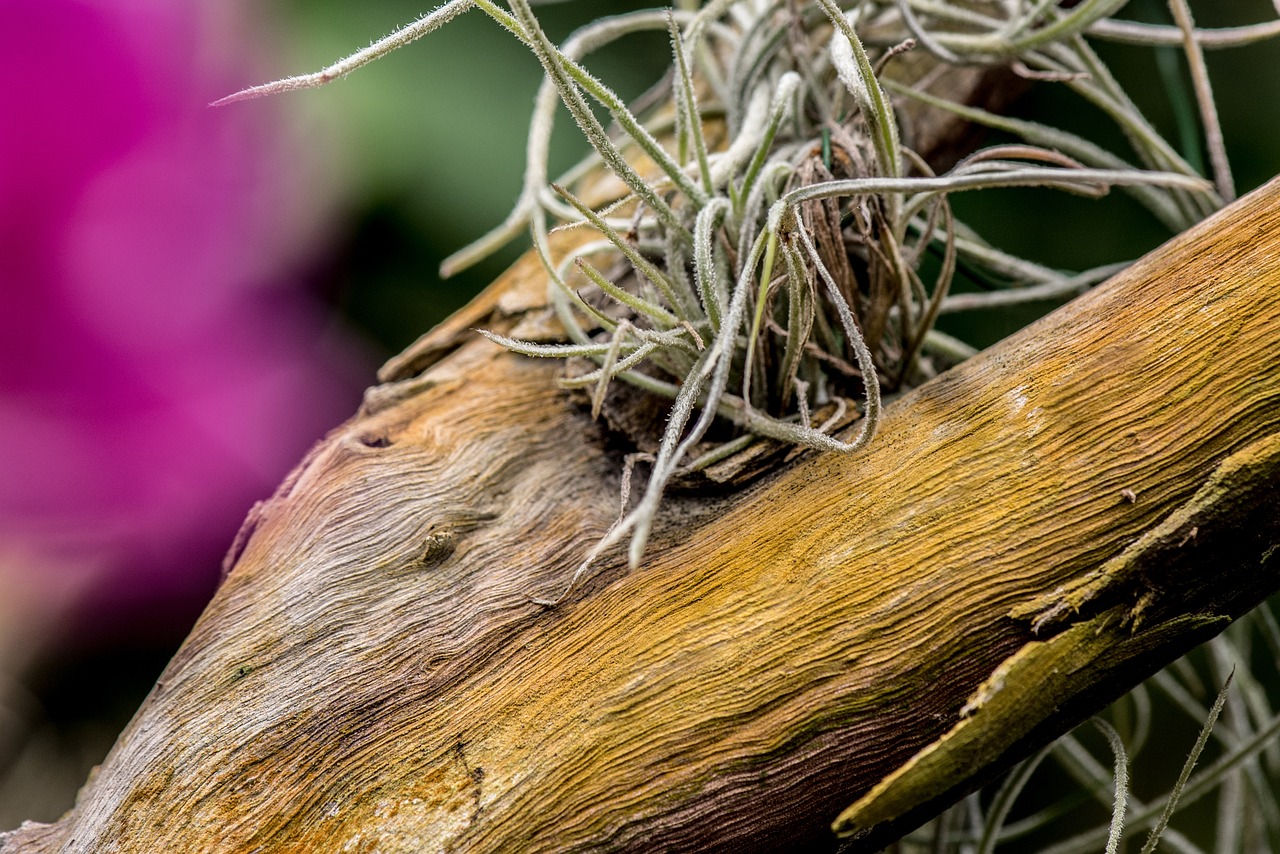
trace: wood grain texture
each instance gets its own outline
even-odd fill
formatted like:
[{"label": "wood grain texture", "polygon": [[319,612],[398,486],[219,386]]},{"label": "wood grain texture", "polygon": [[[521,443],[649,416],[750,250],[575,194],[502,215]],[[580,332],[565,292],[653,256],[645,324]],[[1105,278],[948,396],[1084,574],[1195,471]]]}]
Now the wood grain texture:
[{"label": "wood grain texture", "polygon": [[[836,846],[831,824],[857,798],[841,827],[862,834],[854,850],[872,850],[980,778],[1080,719],[1280,586],[1277,570],[1280,407],[1280,185],[1274,182],[1138,263],[1133,269],[890,406],[876,441],[858,455],[807,454],[739,493],[671,498],[640,570],[628,571],[622,552],[605,555],[591,579],[554,610],[529,603],[528,595],[554,595],[616,514],[621,449],[554,385],[557,365],[520,358],[457,331],[441,337],[425,374],[374,390],[362,414],[330,434],[249,522],[217,596],[70,814],[54,826],[29,825],[0,839],[0,852],[126,852],[757,850]],[[526,258],[487,292],[467,322],[505,331],[545,325],[537,263]]]}]

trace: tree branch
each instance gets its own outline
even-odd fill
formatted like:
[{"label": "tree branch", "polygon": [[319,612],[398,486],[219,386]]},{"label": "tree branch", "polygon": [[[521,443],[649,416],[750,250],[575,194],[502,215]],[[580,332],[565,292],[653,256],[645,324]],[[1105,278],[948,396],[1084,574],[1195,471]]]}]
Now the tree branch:
[{"label": "tree branch", "polygon": [[[372,390],[364,411],[317,446],[271,501],[252,513],[221,590],[73,810],[55,826],[29,825],[0,839],[0,852],[377,850],[382,851],[771,850],[804,844],[835,847],[832,823],[871,851],[1114,698],[1275,590],[1280,521],[1280,377],[1275,319],[1280,313],[1280,183],[1273,182],[1139,262],[1127,272],[888,407],[873,445],[855,456],[806,453],[738,492],[672,496],[640,569],[630,572],[620,551],[603,555],[597,572],[554,609],[528,601],[557,591],[616,516],[621,450],[553,384],[557,366],[514,356],[465,331],[439,335],[426,373]],[[480,299],[467,322],[518,336],[545,326],[537,261],[527,257]]]}]

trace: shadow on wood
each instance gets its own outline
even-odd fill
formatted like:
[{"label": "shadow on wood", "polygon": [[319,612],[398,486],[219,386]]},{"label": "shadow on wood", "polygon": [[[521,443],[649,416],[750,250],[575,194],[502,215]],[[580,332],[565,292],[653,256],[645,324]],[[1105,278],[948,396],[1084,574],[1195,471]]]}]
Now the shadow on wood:
[{"label": "shadow on wood", "polygon": [[1280,184],[1271,183],[1096,290],[892,405],[871,448],[850,457],[808,453],[743,490],[715,496],[672,496],[640,569],[611,552],[560,607],[540,608],[528,597],[555,595],[616,515],[622,450],[554,385],[558,365],[514,357],[466,330],[475,324],[517,334],[545,323],[541,269],[528,257],[402,363],[426,372],[372,389],[364,411],[317,447],[270,501],[250,514],[219,593],[71,813],[53,826],[28,825],[0,839],[1,851],[527,851],[835,848],[834,821],[860,851],[880,847],[1022,754],[1067,729],[1276,589],[1280,454]]}]

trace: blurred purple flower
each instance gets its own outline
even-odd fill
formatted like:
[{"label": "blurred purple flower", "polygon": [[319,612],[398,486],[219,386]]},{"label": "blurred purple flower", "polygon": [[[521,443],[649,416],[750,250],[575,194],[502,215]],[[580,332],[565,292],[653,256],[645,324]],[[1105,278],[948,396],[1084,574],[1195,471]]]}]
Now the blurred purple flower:
[{"label": "blurred purple flower", "polygon": [[316,210],[327,206],[290,141],[278,101],[211,110],[207,102],[258,79],[241,46],[255,29],[241,5],[225,0],[0,0],[0,299],[0,560],[2,573],[60,573],[50,584],[77,578],[82,616],[116,629],[125,621],[206,595],[216,578],[218,560],[252,501],[268,493],[311,442],[353,410],[369,361],[295,284],[289,272],[318,231]]}]

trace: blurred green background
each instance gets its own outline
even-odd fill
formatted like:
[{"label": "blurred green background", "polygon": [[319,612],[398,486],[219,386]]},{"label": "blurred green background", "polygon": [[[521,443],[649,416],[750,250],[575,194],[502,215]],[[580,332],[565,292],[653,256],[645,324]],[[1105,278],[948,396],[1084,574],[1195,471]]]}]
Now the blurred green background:
[{"label": "blurred green background", "polygon": [[[304,261],[301,273],[341,320],[360,332],[380,359],[397,352],[469,299],[518,255],[523,243],[445,283],[436,273],[440,260],[501,221],[519,192],[524,159],[525,131],[540,73],[528,52],[482,14],[473,12],[408,48],[325,88],[283,96],[292,144],[325,189],[325,238]],[[181,640],[182,630],[117,639],[108,646],[63,649],[24,680],[26,696],[38,720],[24,746],[0,753],[0,830],[26,819],[50,821],[71,805],[74,792],[132,714]],[[1160,226],[1120,192],[1098,202],[1032,189],[956,196],[956,213],[999,246],[1060,268],[1075,269],[1136,257],[1169,237]],[[427,6],[412,0],[266,0],[258,8],[265,29],[248,37],[265,45],[254,82],[317,69],[420,15]],[[1280,172],[1280,42],[1210,53],[1208,58],[1238,189],[1242,194]],[[1103,56],[1162,131],[1196,159],[1196,119],[1179,50],[1166,49],[1161,60],[1151,50],[1102,44]],[[624,96],[637,95],[664,72],[669,49],[661,37],[633,37],[587,64]],[[1059,85],[1036,85],[1017,107],[1017,113],[1076,130],[1127,154],[1123,141],[1101,116]],[[559,39],[590,18],[652,4],[577,0],[538,6],[549,32]],[[1200,26],[1225,26],[1271,19],[1277,12],[1268,0],[1223,0],[1193,3]],[[1053,306],[1045,305],[946,326],[979,345],[991,344]],[[557,123],[553,172],[586,153],[586,145],[563,113]],[[1165,5],[1157,0],[1135,0],[1125,14],[1147,20],[1166,21]]]}]

